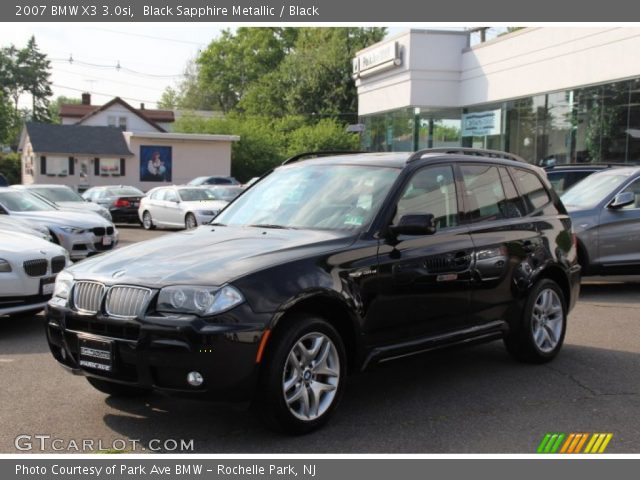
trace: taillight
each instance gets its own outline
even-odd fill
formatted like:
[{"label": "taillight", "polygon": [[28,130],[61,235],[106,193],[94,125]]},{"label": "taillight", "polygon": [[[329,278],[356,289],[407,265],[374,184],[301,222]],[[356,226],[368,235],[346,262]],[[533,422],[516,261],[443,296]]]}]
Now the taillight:
[{"label": "taillight", "polygon": [[116,207],[128,207],[130,206],[130,202],[127,200],[122,199],[118,199],[114,201],[113,205]]}]

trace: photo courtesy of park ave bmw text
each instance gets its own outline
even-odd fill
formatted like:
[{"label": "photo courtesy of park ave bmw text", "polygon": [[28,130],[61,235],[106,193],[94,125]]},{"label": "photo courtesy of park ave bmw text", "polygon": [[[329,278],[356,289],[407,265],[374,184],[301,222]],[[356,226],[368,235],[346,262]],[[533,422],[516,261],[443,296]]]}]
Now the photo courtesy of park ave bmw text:
[{"label": "photo courtesy of park ave bmw text", "polygon": [[462,477],[509,479],[631,477],[640,462],[640,56],[640,6],[624,1],[568,3],[539,0],[535,5],[503,0],[452,3],[315,0],[47,0],[0,3],[0,381],[0,478],[18,479],[230,478],[296,479]]}]

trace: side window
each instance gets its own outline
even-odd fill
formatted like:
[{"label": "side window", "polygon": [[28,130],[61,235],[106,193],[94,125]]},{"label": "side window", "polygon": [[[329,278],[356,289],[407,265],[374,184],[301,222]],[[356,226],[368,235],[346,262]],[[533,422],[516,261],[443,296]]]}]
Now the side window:
[{"label": "side window", "polygon": [[471,221],[496,220],[507,218],[511,218],[513,214],[509,212],[508,204],[498,169],[497,167],[489,165],[463,165],[461,168],[465,190],[465,194],[469,204],[467,208]]},{"label": "side window", "polygon": [[437,228],[441,229],[458,225],[458,209],[453,171],[451,166],[435,166],[422,169],[415,173],[403,192],[398,202],[393,223],[397,223],[403,215],[414,214],[434,214]]},{"label": "side window", "polygon": [[163,200],[171,202],[177,202],[178,200],[177,194],[176,194],[174,190],[168,189],[167,188],[164,195]]},{"label": "side window", "polygon": [[161,200],[163,196],[164,190],[162,189],[160,189],[155,191],[150,195],[150,199],[155,200]]},{"label": "side window", "polygon": [[631,209],[636,209],[640,208],[640,179],[637,179],[634,181],[621,192],[633,192],[635,196],[635,203],[622,208],[626,210]]},{"label": "side window", "polygon": [[526,204],[529,211],[537,210],[551,201],[549,194],[539,178],[534,173],[518,168],[513,168],[512,171],[517,187],[521,194]]}]

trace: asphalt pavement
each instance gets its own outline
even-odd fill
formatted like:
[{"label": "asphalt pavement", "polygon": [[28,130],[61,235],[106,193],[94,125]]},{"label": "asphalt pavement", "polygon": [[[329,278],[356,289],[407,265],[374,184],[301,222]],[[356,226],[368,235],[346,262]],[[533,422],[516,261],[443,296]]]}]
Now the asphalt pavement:
[{"label": "asphalt pavement", "polygon": [[[268,431],[246,405],[231,405],[172,398],[156,393],[145,399],[119,399],[108,397],[93,389],[84,378],[68,374],[52,359],[45,340],[43,315],[20,321],[0,319],[0,453],[17,453],[16,436],[29,435],[36,454],[40,452],[36,434],[62,440],[54,446],[75,453],[73,445],[87,439],[102,443],[101,449],[121,445],[125,439],[141,441],[136,451],[149,444],[166,452],[182,441],[195,452],[210,453],[532,453],[547,432],[610,432],[614,434],[606,453],[640,453],[640,280],[632,278],[590,279],[583,284],[581,297],[570,317],[564,349],[554,362],[539,367],[515,362],[506,354],[501,342],[428,354],[386,364],[350,378],[339,411],[324,429],[298,438]],[[122,245],[168,233],[164,231],[146,232],[136,227],[120,228]],[[54,451],[51,442],[45,439],[46,451]],[[18,443],[24,448],[28,443],[24,436]]]}]

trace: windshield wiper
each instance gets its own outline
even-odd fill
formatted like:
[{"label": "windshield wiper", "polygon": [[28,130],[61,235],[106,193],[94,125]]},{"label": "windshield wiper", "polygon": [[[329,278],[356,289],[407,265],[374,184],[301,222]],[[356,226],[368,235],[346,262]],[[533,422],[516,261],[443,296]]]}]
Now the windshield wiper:
[{"label": "windshield wiper", "polygon": [[289,229],[292,227],[281,226],[283,225],[269,224],[253,224],[247,226],[252,227],[261,228],[278,229]]},{"label": "windshield wiper", "polygon": [[227,225],[222,223],[216,222],[214,223],[210,223],[207,225],[214,226],[227,226]]}]

